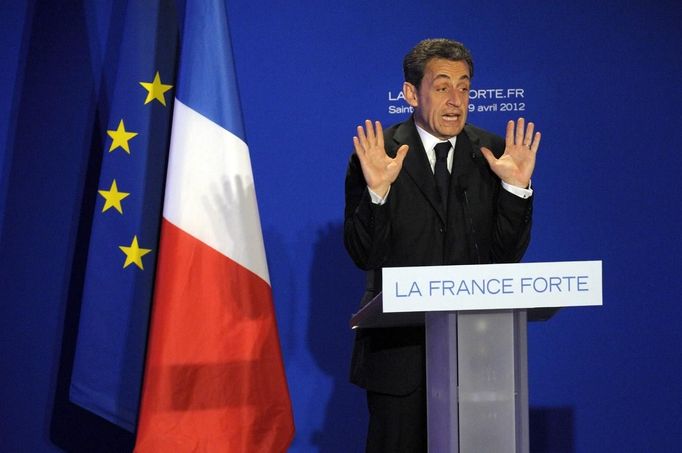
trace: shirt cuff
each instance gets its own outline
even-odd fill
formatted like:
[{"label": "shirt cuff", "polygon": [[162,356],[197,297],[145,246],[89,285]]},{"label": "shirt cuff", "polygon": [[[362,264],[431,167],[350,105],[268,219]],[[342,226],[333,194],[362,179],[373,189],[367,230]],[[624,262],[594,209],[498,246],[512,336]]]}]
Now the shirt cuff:
[{"label": "shirt cuff", "polygon": [[509,192],[521,198],[525,199],[530,198],[533,194],[532,186],[530,182],[527,189],[512,185],[502,181],[502,187]]},{"label": "shirt cuff", "polygon": [[384,197],[379,196],[379,195],[374,192],[368,187],[368,191],[370,195],[372,203],[378,205],[384,205],[388,196],[390,192],[390,185]]}]

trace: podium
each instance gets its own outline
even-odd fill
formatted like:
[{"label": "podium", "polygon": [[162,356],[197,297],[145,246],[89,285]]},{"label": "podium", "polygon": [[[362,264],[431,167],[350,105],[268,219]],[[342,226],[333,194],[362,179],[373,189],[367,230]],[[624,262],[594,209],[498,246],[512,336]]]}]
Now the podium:
[{"label": "podium", "polygon": [[352,316],[350,323],[353,329],[424,325],[426,334],[426,361],[428,442],[429,452],[512,452],[527,453],[529,449],[529,424],[527,358],[527,320],[546,320],[561,307],[602,305],[601,261],[569,262],[387,268],[382,271],[382,292]]}]

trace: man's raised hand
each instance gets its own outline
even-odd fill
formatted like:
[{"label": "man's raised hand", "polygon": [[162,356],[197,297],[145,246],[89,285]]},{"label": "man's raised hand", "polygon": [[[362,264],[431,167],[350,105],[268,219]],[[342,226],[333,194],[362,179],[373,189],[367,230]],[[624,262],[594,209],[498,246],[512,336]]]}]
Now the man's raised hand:
[{"label": "man's raised hand", "polygon": [[519,118],[516,123],[511,120],[507,123],[506,136],[506,143],[504,153],[498,160],[488,148],[482,147],[481,150],[491,169],[501,180],[511,185],[527,189],[534,169],[536,157],[541,137],[540,131],[534,134],[534,124],[529,122],[526,128],[524,118]]},{"label": "man's raised hand", "polygon": [[387,155],[384,146],[383,130],[380,122],[376,121],[373,126],[371,120],[365,120],[365,127],[361,126],[357,126],[357,135],[353,137],[355,152],[359,158],[363,174],[369,189],[378,195],[384,197],[388,191],[390,186],[396,179],[402,167],[404,159],[409,149],[408,145],[402,145],[397,151],[396,157],[392,158]]}]

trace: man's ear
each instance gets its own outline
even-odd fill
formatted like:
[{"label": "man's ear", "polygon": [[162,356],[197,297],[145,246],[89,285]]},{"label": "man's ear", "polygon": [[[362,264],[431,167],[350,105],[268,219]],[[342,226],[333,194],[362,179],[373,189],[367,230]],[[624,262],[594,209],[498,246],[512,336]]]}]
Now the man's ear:
[{"label": "man's ear", "polygon": [[418,108],[418,102],[417,91],[416,87],[412,84],[408,82],[404,82],[403,87],[403,94],[405,99],[408,104],[414,108]]}]

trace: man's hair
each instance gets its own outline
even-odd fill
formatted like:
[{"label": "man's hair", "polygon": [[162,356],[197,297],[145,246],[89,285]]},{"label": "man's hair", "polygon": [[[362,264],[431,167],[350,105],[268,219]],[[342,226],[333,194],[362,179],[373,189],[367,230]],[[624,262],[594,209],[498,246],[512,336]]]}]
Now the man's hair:
[{"label": "man's hair", "polygon": [[408,52],[403,61],[403,68],[405,81],[410,83],[418,90],[424,74],[424,70],[429,60],[433,58],[439,58],[454,61],[465,61],[469,68],[469,75],[473,79],[473,61],[471,55],[461,42],[440,38],[438,39],[427,39],[420,42],[412,49]]}]

